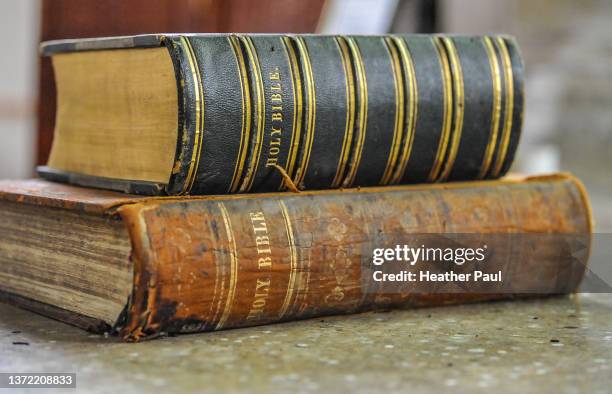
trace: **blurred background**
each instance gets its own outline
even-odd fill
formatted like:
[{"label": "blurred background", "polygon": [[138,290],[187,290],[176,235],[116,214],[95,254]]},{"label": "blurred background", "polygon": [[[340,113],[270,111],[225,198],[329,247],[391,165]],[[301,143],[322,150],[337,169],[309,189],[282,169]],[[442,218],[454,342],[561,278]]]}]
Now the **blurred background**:
[{"label": "blurred background", "polygon": [[612,193],[612,2],[605,0],[315,0],[58,0],[0,0],[0,35],[4,38],[0,67],[0,178],[24,178],[33,176],[35,164],[45,164],[52,139],[55,105],[55,93],[52,72],[48,59],[41,59],[37,53],[39,41],[52,39],[163,32],[301,32],[366,34],[451,32],[456,33],[506,33],[515,35],[523,52],[526,65],[526,105],[524,129],[517,159],[512,171],[526,173],[571,171],[582,179],[591,194],[598,232],[612,232],[612,205],[609,197]]}]

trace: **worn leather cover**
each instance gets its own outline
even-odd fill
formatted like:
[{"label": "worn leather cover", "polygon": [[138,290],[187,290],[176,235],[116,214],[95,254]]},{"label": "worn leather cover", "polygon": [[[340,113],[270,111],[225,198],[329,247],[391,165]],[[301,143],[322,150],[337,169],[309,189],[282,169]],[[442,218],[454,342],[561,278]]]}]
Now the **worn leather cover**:
[{"label": "worn leather cover", "polygon": [[[391,307],[428,306],[480,300],[511,298],[517,294],[454,294],[414,292],[407,285],[402,292],[388,293],[381,288],[365,289],[371,284],[361,278],[362,264],[370,259],[372,249],[388,244],[409,242],[413,234],[493,234],[512,233],[577,235],[588,244],[592,227],[588,201],[581,184],[572,177],[561,175],[524,180],[490,181],[427,186],[405,186],[293,194],[284,193],[267,196],[229,196],[187,201],[150,200],[121,207],[118,212],[130,229],[134,251],[135,276],[133,297],[121,333],[128,340],[138,340],[166,333],[181,333],[224,329]],[[563,294],[576,289],[584,273],[586,260],[578,258],[578,248],[560,238],[544,239],[538,247],[561,252],[562,259],[546,253],[535,253],[531,244],[542,240],[506,238],[513,244],[495,248],[486,263],[490,270],[504,269],[518,289],[523,285],[534,286],[544,294]],[[448,247],[454,243],[450,238],[444,242]]]},{"label": "worn leather cover", "polygon": [[446,36],[442,35],[362,36],[208,34],[184,35],[161,34],[141,36],[64,41],[44,43],[41,50],[47,55],[62,52],[166,45],[174,63],[179,94],[178,138],[173,172],[168,185],[150,184],[136,180],[107,180],[80,174],[68,174],[46,167],[38,168],[41,176],[70,183],[144,194],[220,194],[244,192],[272,192],[290,188],[315,189],[497,178],[508,172],[518,143],[522,121],[523,96],[522,61],[514,39],[504,36]]},{"label": "worn leather cover", "polygon": [[[431,185],[399,186],[307,192],[196,197],[187,198],[171,197],[148,198],[64,185],[40,180],[0,182],[0,201],[76,211],[89,215],[102,215],[125,222],[133,249],[131,257],[135,272],[131,300],[114,327],[125,339],[136,341],[170,333],[183,333],[215,330],[393,307],[429,306],[507,298],[516,294],[454,294],[411,292],[409,287],[403,292],[387,294],[378,288],[367,292],[361,276],[362,264],[371,258],[370,251],[389,243],[406,244],[414,234],[491,234],[515,233],[580,235],[588,242],[592,229],[591,214],[586,194],[580,182],[571,176],[560,174],[551,176]],[[567,293],[576,289],[585,269],[585,261],[569,257],[577,256],[576,246],[554,238],[541,247],[558,250],[570,266],[546,253],[540,255],[521,241],[499,249],[487,263],[494,270],[511,262],[512,283],[535,285],[546,294]],[[12,295],[4,295],[1,299],[89,329],[104,327],[88,318]]]}]

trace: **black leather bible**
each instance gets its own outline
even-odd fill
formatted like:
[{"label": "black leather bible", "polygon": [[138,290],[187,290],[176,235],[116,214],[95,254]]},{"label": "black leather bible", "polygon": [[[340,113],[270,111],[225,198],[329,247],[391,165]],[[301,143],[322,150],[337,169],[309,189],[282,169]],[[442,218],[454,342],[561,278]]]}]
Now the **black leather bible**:
[{"label": "black leather bible", "polygon": [[507,36],[391,35],[377,36],[267,35],[233,34],[162,34],[154,35],[46,42],[42,44],[42,53],[53,58],[58,94],[58,109],[53,147],[48,164],[38,169],[40,176],[53,180],[138,194],[215,194],[280,191],[290,189],[317,189],[497,178],[509,171],[521,132],[523,105],[523,64],[515,41]]}]

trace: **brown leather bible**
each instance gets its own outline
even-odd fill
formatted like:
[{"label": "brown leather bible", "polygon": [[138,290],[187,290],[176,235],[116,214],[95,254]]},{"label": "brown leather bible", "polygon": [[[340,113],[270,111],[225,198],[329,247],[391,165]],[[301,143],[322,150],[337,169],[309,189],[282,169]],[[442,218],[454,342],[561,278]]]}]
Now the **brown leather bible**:
[{"label": "brown leather bible", "polygon": [[368,274],[378,248],[411,243],[415,234],[438,235],[436,246],[459,250],[451,234],[543,234],[577,235],[588,241],[592,228],[588,199],[580,182],[568,174],[528,178],[515,178],[492,181],[287,193],[196,197],[188,198],[135,196],[33,180],[0,182],[0,292],[4,300],[92,331],[108,331],[133,341],[169,334],[215,330],[393,307],[429,306],[514,297],[518,295],[567,293],[575,290],[583,275],[589,246],[554,239],[546,241],[535,252],[530,242],[509,240],[505,247],[488,248],[486,264],[488,271],[510,275],[514,291],[472,291],[469,286],[453,288],[405,283],[397,291],[382,286]]}]

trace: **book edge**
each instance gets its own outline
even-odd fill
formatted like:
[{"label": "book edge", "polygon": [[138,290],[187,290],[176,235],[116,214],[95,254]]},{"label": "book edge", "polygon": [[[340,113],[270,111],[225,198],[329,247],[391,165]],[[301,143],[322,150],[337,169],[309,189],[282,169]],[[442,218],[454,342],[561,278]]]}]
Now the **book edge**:
[{"label": "book edge", "polygon": [[33,312],[44,317],[59,321],[85,330],[92,333],[101,334],[111,332],[113,327],[104,321],[61,308],[56,306],[38,301],[8,292],[0,290],[0,302]]},{"label": "book edge", "polygon": [[128,194],[143,195],[147,195],[151,196],[164,194],[166,184],[145,181],[131,180],[126,180],[115,178],[110,178],[83,174],[55,169],[48,166],[39,166],[36,168],[37,174],[42,178],[54,182],[76,185],[84,187],[106,190],[110,190]]},{"label": "book edge", "polygon": [[[142,47],[142,48],[159,46],[166,37],[193,36],[203,37],[208,36],[227,36],[238,33],[198,33],[199,32],[184,33],[175,33],[154,33],[134,35],[63,39],[45,41],[40,44],[39,49],[42,56],[50,56],[57,53],[76,52],[80,51],[99,50],[120,49]],[[303,34],[281,33],[239,33],[243,35],[257,36],[274,35],[305,36],[321,36],[334,37],[339,34],[323,34],[309,33]],[[443,35],[447,37],[479,37],[483,35],[447,34],[411,34],[411,36],[422,36]],[[350,36],[356,37],[365,36],[391,36],[396,34],[377,35],[367,34],[351,34]],[[515,40],[514,36],[508,34],[500,33],[494,35],[508,39]]]}]

